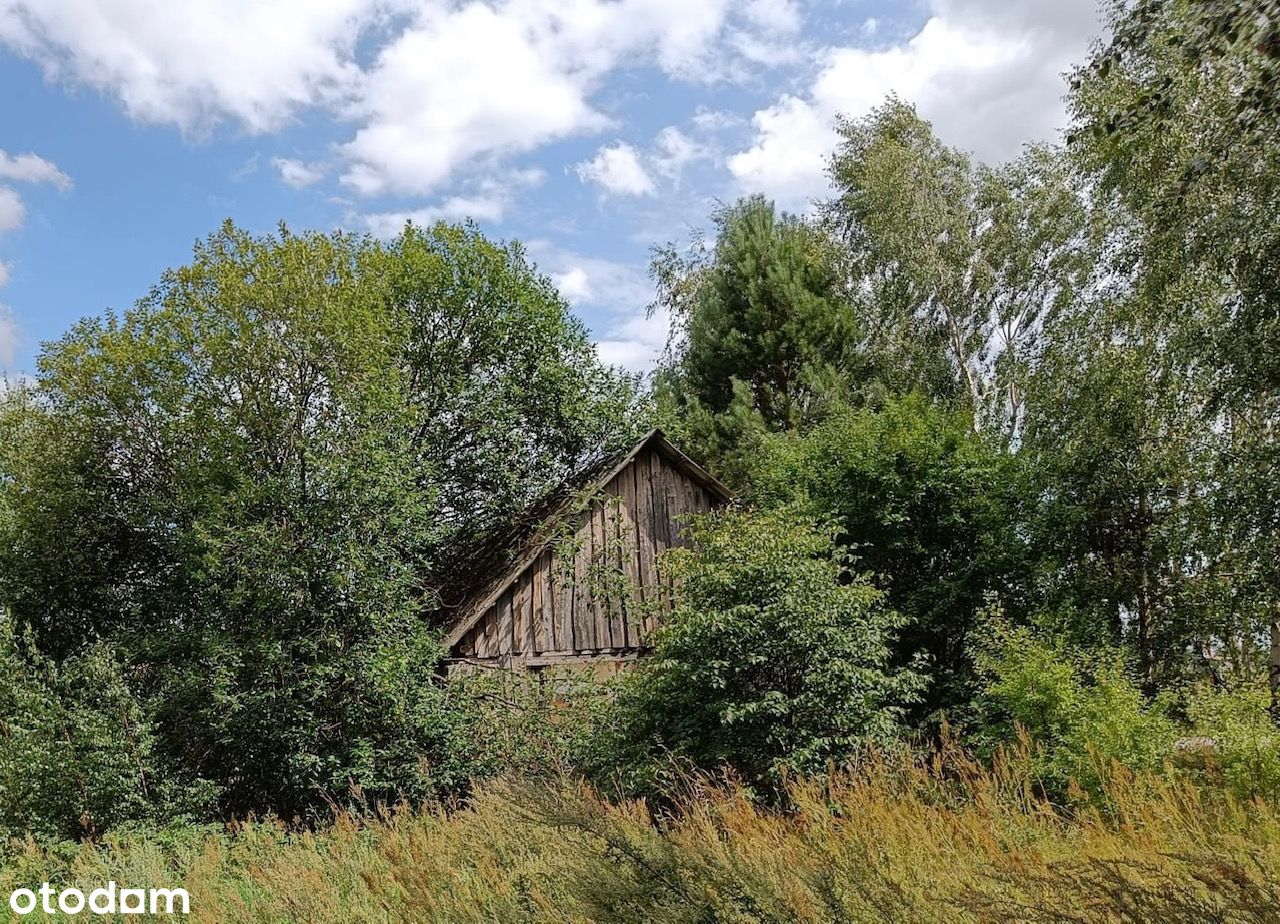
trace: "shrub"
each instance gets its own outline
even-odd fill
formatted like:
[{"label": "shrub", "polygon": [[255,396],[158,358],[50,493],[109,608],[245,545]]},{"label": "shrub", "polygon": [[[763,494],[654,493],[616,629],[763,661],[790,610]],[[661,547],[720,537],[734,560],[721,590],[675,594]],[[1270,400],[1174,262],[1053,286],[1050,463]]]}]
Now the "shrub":
[{"label": "shrub", "polygon": [[1113,763],[1134,770],[1155,771],[1171,753],[1175,731],[1162,702],[1148,702],[1131,676],[1120,652],[1113,649],[1084,650],[1070,645],[1060,638],[1046,638],[1029,627],[1015,627],[996,619],[979,647],[978,667],[986,678],[985,693],[990,734],[1008,740],[1023,729],[1037,748],[1036,765],[1041,782],[1058,795],[1066,794],[1074,782],[1095,799],[1104,795],[1103,781],[1110,776]]},{"label": "shrub", "polygon": [[911,701],[920,686],[916,672],[891,668],[889,644],[902,619],[883,605],[883,594],[851,569],[849,554],[833,543],[832,530],[818,528],[785,510],[760,513],[733,511],[697,520],[692,526],[692,548],[671,552],[666,560],[675,581],[675,610],[656,635],[654,655],[636,674],[624,700],[625,735],[649,754],[666,750],[706,769],[729,764],[751,785],[771,789],[787,772],[815,772],[854,753],[863,744],[894,739],[903,704]]},{"label": "shrub", "polygon": [[103,643],[94,644],[59,665],[40,655],[26,639],[15,635],[10,622],[0,614],[0,838],[29,834],[50,838],[92,836],[123,821],[147,817],[155,801],[168,794],[154,763],[152,732],[112,650]]},{"label": "shrub", "polygon": [[1199,687],[1188,697],[1187,712],[1196,734],[1212,740],[1210,764],[1220,772],[1224,781],[1236,795],[1245,798],[1260,796],[1273,800],[1280,797],[1280,733],[1269,713],[1270,694],[1264,683],[1244,683],[1231,687]]}]

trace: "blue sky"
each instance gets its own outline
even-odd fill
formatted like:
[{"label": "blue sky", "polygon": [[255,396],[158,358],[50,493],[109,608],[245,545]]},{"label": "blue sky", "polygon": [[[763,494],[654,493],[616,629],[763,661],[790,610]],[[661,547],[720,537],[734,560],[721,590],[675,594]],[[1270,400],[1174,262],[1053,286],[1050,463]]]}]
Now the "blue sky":
[{"label": "blue sky", "polygon": [[510,0],[0,0],[0,373],[31,372],[40,343],[59,336],[80,317],[127,308],[225,218],[262,232],[285,220],[291,227],[392,233],[406,221],[473,218],[493,236],[521,239],[588,325],[605,360],[643,370],[663,344],[665,320],[645,318],[651,245],[688,239],[717,202],[762,191],[790,210],[805,210],[826,191],[822,170],[836,113],[860,114],[893,92],[916,103],[944,139],[990,161],[1010,158],[1028,141],[1054,140],[1063,124],[1061,72],[1084,57],[1099,20],[1090,0]]}]

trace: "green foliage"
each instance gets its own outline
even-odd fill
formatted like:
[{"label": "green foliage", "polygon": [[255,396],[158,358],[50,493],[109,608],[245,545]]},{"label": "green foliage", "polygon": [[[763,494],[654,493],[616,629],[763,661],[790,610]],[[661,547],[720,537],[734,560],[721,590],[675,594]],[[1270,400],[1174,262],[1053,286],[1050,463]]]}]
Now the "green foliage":
[{"label": "green foliage", "polygon": [[85,321],[43,353],[33,388],[6,398],[0,420],[0,597],[47,655],[61,660],[92,639],[108,640],[130,663],[157,732],[157,746],[185,775],[217,783],[224,811],[301,811],[357,788],[369,799],[418,798],[465,783],[468,770],[451,763],[448,744],[459,721],[432,680],[440,653],[428,620],[438,601],[429,574],[446,574],[459,537],[502,520],[601,448],[630,437],[632,383],[600,366],[586,332],[516,247],[494,244],[469,227],[409,228],[388,244],[342,234],[252,236],[229,225],[197,246],[191,264],[166,273],[152,293],[124,316]]},{"label": "green foliage", "polygon": [[1147,690],[1180,676],[1187,642],[1213,621],[1196,596],[1213,565],[1209,556],[1210,474],[1220,434],[1205,423],[1212,418],[1202,372],[1184,365],[1164,330],[1148,322],[1130,305],[1080,306],[1077,315],[1060,317],[1032,383],[1030,407],[1022,454],[1040,499],[1028,526],[1042,572],[1040,589],[1045,605],[1066,607],[1073,615],[1078,640],[1133,645]]},{"label": "green foliage", "polygon": [[977,427],[1016,438],[1025,402],[1025,381],[1045,318],[1080,294],[1092,267],[1092,244],[1084,232],[1084,204],[1059,151],[1031,148],[1017,161],[1000,167],[976,166],[966,154],[942,144],[913,107],[892,97],[864,117],[839,123],[841,143],[830,166],[834,197],[824,206],[824,217],[840,239],[852,275],[869,302],[874,334],[899,364],[916,370],[914,388],[937,397],[958,390]]},{"label": "green foliage", "polygon": [[[1105,218],[1107,275],[1134,324],[1144,329],[1142,351],[1164,354],[1148,370],[1156,401],[1183,410],[1201,439],[1137,450],[1153,460],[1196,456],[1195,443],[1212,434],[1209,462],[1191,477],[1158,475],[1140,490],[1158,505],[1167,497],[1172,511],[1205,508],[1191,529],[1177,529],[1177,547],[1147,570],[1152,602],[1187,596],[1158,574],[1191,567],[1210,607],[1189,626],[1159,612],[1153,634],[1164,624],[1173,630],[1158,646],[1173,657],[1186,647],[1206,648],[1216,635],[1244,662],[1256,633],[1269,631],[1280,594],[1280,572],[1274,567],[1278,521],[1276,436],[1280,413],[1280,234],[1274,217],[1280,207],[1280,149],[1274,143],[1280,10],[1272,0],[1245,3],[1144,0],[1109,5],[1109,39],[1075,75],[1069,103],[1075,117],[1070,145],[1073,158],[1092,186],[1098,210]],[[1147,411],[1149,433],[1162,427],[1166,415]],[[1087,349],[1119,339],[1101,330]],[[1164,524],[1156,520],[1154,546],[1163,545]],[[1271,666],[1280,685],[1280,661]]]},{"label": "green foliage", "polygon": [[765,506],[800,504],[814,517],[839,524],[838,538],[886,592],[889,605],[907,618],[895,648],[898,664],[925,655],[929,664],[929,683],[919,716],[947,708],[954,722],[964,723],[966,707],[974,694],[967,638],[988,593],[997,593],[1012,612],[1021,602],[1024,561],[1022,543],[1015,527],[1020,515],[1020,475],[1017,462],[970,429],[968,414],[933,407],[918,396],[887,402],[881,411],[840,411],[804,435],[785,435],[771,439],[757,459],[752,499]]},{"label": "green foliage", "polygon": [[29,641],[15,634],[10,620],[0,616],[0,839],[28,835],[54,839],[96,834],[122,822],[149,817],[164,798],[173,796],[158,771],[153,729],[124,680],[124,669],[107,644],[94,644],[58,666],[40,654]]},{"label": "green foliage", "polygon": [[651,751],[669,752],[708,770],[727,763],[752,785],[773,790],[787,772],[820,772],[828,762],[846,759],[864,745],[895,739],[902,708],[916,696],[920,678],[911,670],[890,667],[890,644],[902,618],[883,605],[883,594],[851,570],[847,552],[833,543],[832,534],[783,509],[759,513],[733,511],[696,522],[691,529],[694,548],[670,552],[666,561],[674,576],[676,608],[654,639],[654,655],[638,669],[624,697],[624,740]]},{"label": "green foliage", "polygon": [[1210,767],[1222,776],[1230,790],[1242,798],[1260,797],[1273,802],[1280,797],[1280,733],[1270,713],[1270,692],[1262,683],[1243,683],[1230,687],[1200,686],[1188,697],[1186,709],[1195,734],[1209,741],[1207,758]]},{"label": "green foliage", "polygon": [[748,477],[753,450],[763,434],[800,428],[821,417],[832,401],[871,403],[904,386],[901,359],[872,343],[865,307],[851,301],[838,252],[828,235],[808,221],[776,212],[772,203],[755,196],[712,215],[717,231],[715,248],[698,250],[687,260],[670,248],[659,252],[654,263],[660,305],[672,313],[675,351],[659,377],[659,395],[669,429],[714,463],[732,483]]},{"label": "green foliage", "polygon": [[1051,792],[1065,796],[1075,784],[1096,799],[1106,795],[1104,783],[1111,778],[1115,764],[1140,772],[1158,772],[1172,755],[1175,727],[1166,714],[1166,704],[1148,702],[1132,678],[1121,652],[1113,649],[1084,650],[1070,645],[1060,638],[1045,638],[1029,627],[1012,627],[997,617],[977,654],[979,668],[986,678],[985,691],[989,723],[985,733],[998,735],[1003,724],[1005,741],[1024,730],[1036,747],[1036,775]]}]

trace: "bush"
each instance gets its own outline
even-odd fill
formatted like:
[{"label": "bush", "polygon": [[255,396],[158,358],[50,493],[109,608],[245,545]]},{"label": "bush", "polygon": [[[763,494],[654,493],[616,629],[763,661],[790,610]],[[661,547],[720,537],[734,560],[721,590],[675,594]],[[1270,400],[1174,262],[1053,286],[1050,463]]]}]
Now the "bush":
[{"label": "bush", "polygon": [[913,718],[937,724],[944,709],[951,721],[964,720],[976,693],[968,637],[987,593],[998,592],[1004,605],[1018,611],[1028,578],[1022,541],[1016,528],[1021,480],[1016,461],[997,445],[975,434],[969,416],[932,405],[917,396],[887,401],[880,410],[838,411],[808,433],[771,437],[756,460],[753,496],[763,507],[799,502],[816,518],[836,520],[842,528],[837,540],[849,547],[887,595],[888,604],[908,618],[896,647],[899,664],[921,653],[930,658],[929,684]]},{"label": "bush", "polygon": [[98,642],[58,666],[40,655],[26,639],[16,636],[8,619],[0,616],[0,839],[27,834],[48,838],[92,836],[123,821],[148,817],[155,802],[169,794],[155,766],[152,732],[140,706],[126,684],[121,666],[108,646]]},{"label": "bush", "polygon": [[1280,797],[1280,733],[1269,713],[1270,693],[1264,683],[1243,683],[1233,687],[1200,687],[1188,697],[1187,712],[1196,734],[1212,741],[1209,765],[1221,774],[1223,780],[1235,794],[1243,798],[1259,796],[1274,800]]},{"label": "bush", "polygon": [[1113,649],[1086,650],[1073,647],[1060,638],[1045,638],[1029,627],[1015,627],[998,620],[991,625],[978,650],[978,668],[984,676],[988,734],[1009,741],[1022,730],[1037,747],[1036,768],[1042,783],[1052,792],[1063,796],[1076,784],[1095,799],[1105,796],[1103,782],[1110,777],[1115,763],[1136,771],[1157,771],[1171,754],[1176,731],[1161,702],[1148,702],[1130,674],[1120,652]]},{"label": "bush", "polygon": [[773,790],[786,772],[820,772],[829,761],[846,759],[864,744],[894,739],[903,705],[914,698],[921,682],[916,672],[891,668],[889,645],[902,618],[884,606],[881,592],[851,570],[848,552],[834,544],[831,529],[820,529],[784,510],[761,513],[733,511],[700,519],[691,528],[693,548],[676,550],[665,559],[675,581],[675,609],[655,638],[653,656],[634,675],[623,704],[625,737],[650,755],[665,750],[705,768],[731,765],[750,785]]}]

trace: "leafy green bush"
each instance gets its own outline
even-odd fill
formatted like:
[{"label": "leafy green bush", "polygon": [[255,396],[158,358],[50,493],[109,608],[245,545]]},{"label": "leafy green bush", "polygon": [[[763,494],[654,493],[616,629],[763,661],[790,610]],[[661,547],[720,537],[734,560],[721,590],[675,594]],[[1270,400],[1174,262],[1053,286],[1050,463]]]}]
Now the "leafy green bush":
[{"label": "leafy green bush", "polygon": [[1074,783],[1095,798],[1103,795],[1103,782],[1111,777],[1114,763],[1136,771],[1157,771],[1171,754],[1176,732],[1162,702],[1148,702],[1131,676],[1121,653],[1113,649],[1086,650],[1071,646],[1059,637],[1047,638],[1028,627],[1016,627],[996,619],[978,649],[978,667],[986,679],[987,735],[1008,740],[1025,731],[1037,748],[1036,769],[1043,784],[1056,794],[1067,794]]},{"label": "leafy green bush", "polygon": [[691,530],[694,547],[671,552],[665,560],[674,576],[676,607],[656,637],[654,655],[638,671],[624,696],[626,738],[653,753],[665,750],[707,769],[728,763],[751,785],[771,789],[787,772],[820,772],[829,761],[846,758],[863,744],[895,738],[902,709],[917,693],[921,680],[913,670],[891,668],[889,645],[902,617],[884,606],[882,593],[851,569],[848,553],[834,543],[831,529],[819,529],[785,509],[761,513],[732,511],[697,520]]},{"label": "leafy green bush", "polygon": [[1231,687],[1199,687],[1187,699],[1187,712],[1196,735],[1211,740],[1209,762],[1235,794],[1244,798],[1259,796],[1274,800],[1280,797],[1280,732],[1269,714],[1270,694],[1264,683],[1244,683]]},{"label": "leafy green bush", "polygon": [[155,765],[152,731],[138,702],[125,683],[121,666],[108,646],[98,642],[59,665],[40,655],[27,639],[15,635],[10,621],[0,614],[0,839],[28,834],[52,839],[96,834],[121,822],[148,817],[155,801],[169,795]]},{"label": "leafy green bush", "polygon": [[880,410],[841,410],[804,435],[784,434],[771,438],[757,459],[752,497],[763,506],[801,503],[815,519],[833,519],[841,525],[838,541],[849,547],[887,595],[888,604],[908,617],[895,652],[900,664],[923,652],[930,660],[929,684],[915,719],[946,710],[953,721],[962,720],[976,692],[967,638],[987,593],[998,590],[1005,605],[1020,608],[1020,589],[1029,584],[1022,542],[1015,528],[1020,483],[1016,461],[990,441],[975,434],[968,414],[944,410],[916,396],[886,402]]}]

